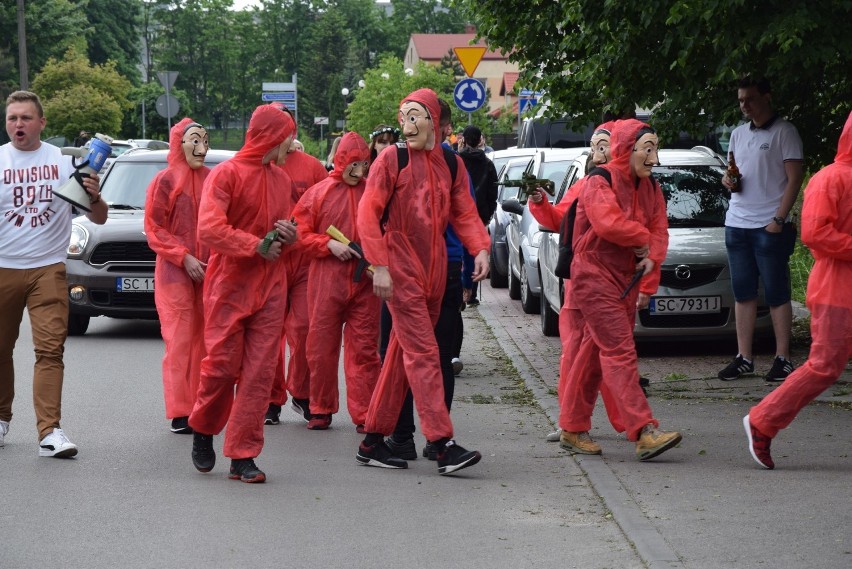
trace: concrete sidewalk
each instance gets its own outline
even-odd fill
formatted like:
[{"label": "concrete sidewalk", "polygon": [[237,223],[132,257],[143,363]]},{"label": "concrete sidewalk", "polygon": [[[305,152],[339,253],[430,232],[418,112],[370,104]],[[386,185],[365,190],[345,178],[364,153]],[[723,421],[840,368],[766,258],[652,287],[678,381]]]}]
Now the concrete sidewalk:
[{"label": "concrete sidewalk", "polygon": [[[593,419],[592,437],[603,446],[603,456],[573,456],[648,567],[714,568],[719,567],[852,567],[852,540],[849,529],[852,507],[852,437],[848,437],[852,392],[848,368],[842,379],[802,412],[795,422],[772,442],[777,469],[767,472],[755,464],[749,455],[741,421],[751,405],[776,387],[762,380],[774,354],[758,352],[755,376],[724,383],[715,374],[731,359],[730,346],[716,343],[676,349],[672,346],[640,348],[640,373],[651,380],[648,399],[663,429],[682,431],[684,439],[680,446],[649,462],[637,461],[632,443],[611,430],[600,402]],[[508,300],[505,291],[497,291],[482,286],[479,311],[553,423],[559,415],[556,394],[560,346],[558,338],[546,338],[540,333],[538,316],[524,315],[517,302]],[[797,366],[805,360],[802,353],[792,354]]]}]

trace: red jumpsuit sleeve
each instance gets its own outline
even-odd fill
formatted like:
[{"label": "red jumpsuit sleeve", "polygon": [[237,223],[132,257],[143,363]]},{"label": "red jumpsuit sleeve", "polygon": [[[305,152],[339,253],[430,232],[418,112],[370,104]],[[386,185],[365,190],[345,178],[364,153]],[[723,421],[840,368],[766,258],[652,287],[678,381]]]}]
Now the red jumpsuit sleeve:
[{"label": "red jumpsuit sleeve", "polygon": [[554,232],[559,230],[562,219],[570,206],[570,202],[574,200],[567,192],[563,199],[555,206],[545,199],[541,203],[527,202],[530,212],[540,225]]},{"label": "red jumpsuit sleeve", "polygon": [[582,189],[580,198],[584,206],[586,214],[593,229],[597,235],[606,240],[617,245],[627,247],[640,247],[649,244],[650,232],[642,223],[628,219],[619,204],[613,189],[603,176],[593,176],[586,182],[586,187]]},{"label": "red jumpsuit sleeve", "polygon": [[365,257],[371,260],[372,264],[376,266],[387,266],[389,262],[387,245],[384,240],[380,224],[385,209],[392,195],[398,173],[397,152],[382,152],[371,167],[367,182],[366,189],[358,205],[357,222],[357,227]]},{"label": "red jumpsuit sleeve", "polygon": [[232,196],[230,190],[235,184],[233,172],[220,168],[214,170],[207,178],[204,185],[199,211],[198,232],[199,239],[207,246],[221,254],[236,257],[250,257],[256,254],[257,247],[261,242],[263,238],[238,229],[228,224],[228,211],[231,205]]},{"label": "red jumpsuit sleeve", "polygon": [[[837,203],[842,203],[834,193],[836,188],[843,188],[843,181],[839,179],[839,173],[833,171],[831,176],[825,170],[813,176],[805,191],[805,196],[802,212],[802,223],[801,238],[803,243],[807,245],[816,259],[831,258],[846,261],[852,261],[852,235],[839,231],[837,227],[838,219]],[[832,175],[838,176],[838,180],[832,180]]]},{"label": "red jumpsuit sleeve", "polygon": [[318,218],[323,200],[323,193],[309,189],[301,198],[293,212],[293,216],[296,220],[300,249],[314,257],[325,257],[331,254],[326,244],[332,239],[325,233],[325,228],[317,227]]},{"label": "red jumpsuit sleeve", "polygon": [[661,265],[666,257],[668,245],[668,223],[666,202],[658,183],[654,179],[653,183],[654,195],[653,210],[650,216],[650,245],[649,258],[654,261],[654,270],[640,280],[640,292],[652,295],[656,293],[659,286],[661,271]]},{"label": "red jumpsuit sleeve", "polygon": [[[450,223],[458,236],[471,255],[476,256],[481,250],[490,250],[490,239],[477,211],[476,205],[470,194],[468,176],[456,176],[451,189],[450,196],[451,200],[450,209]],[[464,164],[461,158],[456,154],[457,172],[465,172]],[[368,260],[373,258],[364,250]]]},{"label": "red jumpsuit sleeve", "polygon": [[148,188],[145,209],[144,226],[149,246],[159,256],[176,266],[183,267],[184,257],[191,251],[174,236],[169,227],[170,201],[172,190],[173,178],[167,170],[157,175]]}]

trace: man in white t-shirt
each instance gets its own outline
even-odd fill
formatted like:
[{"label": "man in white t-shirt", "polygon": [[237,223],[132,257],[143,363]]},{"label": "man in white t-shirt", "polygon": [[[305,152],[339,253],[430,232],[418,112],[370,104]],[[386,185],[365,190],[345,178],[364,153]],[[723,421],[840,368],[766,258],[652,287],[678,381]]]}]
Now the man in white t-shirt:
[{"label": "man in white t-shirt", "polygon": [[[53,190],[67,181],[74,171],[70,157],[62,155],[59,148],[41,142],[40,137],[46,123],[42,106],[37,94],[17,90],[6,99],[6,131],[11,141],[0,147],[0,290],[0,447],[9,430],[14,396],[14,371],[13,354],[25,307],[29,314],[36,357],[33,375],[33,399],[40,444],[39,455],[62,458],[75,456],[79,451],[60,428],[62,387],[64,371],[63,353],[68,323],[68,299],[65,262],[73,214],[71,204],[53,195]],[[91,212],[86,215],[93,223],[102,224],[107,220],[108,206],[100,198],[98,176],[84,178],[83,185],[91,200]]]},{"label": "man in white t-shirt", "polygon": [[769,306],[776,343],[776,358],[764,378],[771,382],[782,382],[794,369],[789,357],[789,344],[792,326],[792,311],[790,291],[789,260],[795,245],[796,231],[789,218],[803,181],[803,162],[802,143],[795,126],[774,113],[771,104],[771,92],[768,80],[745,77],[738,84],[738,98],[741,111],[750,122],[737,127],[732,133],[728,153],[736,162],[741,176],[736,186],[726,173],[722,183],[732,192],[726,217],[726,241],[735,307],[738,353],[731,363],[718,373],[718,378],[728,381],[754,372],[752,345],[756,317],[759,279],[763,282],[766,302]]}]

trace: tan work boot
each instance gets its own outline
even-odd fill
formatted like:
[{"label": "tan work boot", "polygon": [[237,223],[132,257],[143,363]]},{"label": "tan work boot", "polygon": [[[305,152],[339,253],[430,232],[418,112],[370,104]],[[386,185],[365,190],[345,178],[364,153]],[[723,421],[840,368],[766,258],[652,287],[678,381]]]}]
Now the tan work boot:
[{"label": "tan work boot", "polygon": [[573,453],[593,455],[600,455],[602,452],[601,447],[591,439],[588,431],[580,432],[574,432],[562,431],[560,438],[560,447]]},{"label": "tan work boot", "polygon": [[682,439],[680,432],[669,432],[658,430],[651,424],[647,424],[642,430],[636,445],[636,452],[640,461],[648,460],[655,457],[678,444]]}]

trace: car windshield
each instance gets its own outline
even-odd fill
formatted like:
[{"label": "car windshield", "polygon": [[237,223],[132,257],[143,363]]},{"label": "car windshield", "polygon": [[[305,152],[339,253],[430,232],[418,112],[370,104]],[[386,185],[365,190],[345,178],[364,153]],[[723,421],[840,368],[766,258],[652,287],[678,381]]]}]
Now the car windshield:
[{"label": "car windshield", "polygon": [[113,143],[112,148],[111,157],[116,158],[125,152],[133,147],[130,145],[117,144]]},{"label": "car windshield", "polygon": [[726,192],[720,181],[724,172],[722,168],[713,166],[689,166],[667,167],[654,167],[654,176],[660,184],[667,203],[668,224],[673,228],[696,227],[723,227],[728,203]]},{"label": "car windshield", "polygon": [[[521,176],[525,170],[526,164],[522,163],[513,166],[509,166],[506,170],[505,175],[501,180],[520,180]],[[520,193],[520,187],[509,187],[501,186],[498,201],[501,202],[506,199],[513,198],[517,199]]]},{"label": "car windshield", "polygon": [[[539,178],[544,179],[548,179],[552,181],[556,189],[558,189],[568,170],[572,162],[571,160],[561,160],[563,161],[546,162],[541,165]],[[549,202],[553,202],[554,196],[548,195]]]},{"label": "car windshield", "polygon": [[147,187],[158,172],[166,167],[166,161],[156,162],[126,162],[116,161],[112,166],[102,184],[102,196],[112,208],[135,208],[143,209],[145,204]]}]

